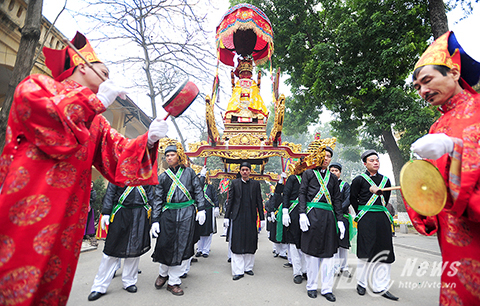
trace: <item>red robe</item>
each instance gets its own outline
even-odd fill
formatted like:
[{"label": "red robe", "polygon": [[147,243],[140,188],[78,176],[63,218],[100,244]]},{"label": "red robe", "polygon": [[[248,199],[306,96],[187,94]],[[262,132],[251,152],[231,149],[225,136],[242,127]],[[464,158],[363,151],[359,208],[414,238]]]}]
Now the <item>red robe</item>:
[{"label": "red robe", "polygon": [[92,164],[111,182],[118,185],[137,185],[158,184],[156,158],[157,146],[147,151],[147,133],[133,140],[125,138],[111,127],[105,118],[99,114],[106,109],[91,90],[67,79],[60,83],[44,75],[31,75],[20,83],[16,89],[7,127],[5,147],[0,159],[0,305],[66,305],[79,257],[87,215],[90,195]]},{"label": "red robe", "polygon": [[431,162],[438,168],[444,179],[448,191],[446,206],[437,216],[427,217],[420,215],[407,206],[407,210],[414,226],[421,234],[428,235],[437,234],[442,254],[443,263],[446,267],[441,277],[440,305],[480,305],[480,161],[480,94],[473,95],[467,91],[463,91],[455,96],[439,109],[443,115],[431,126],[430,133],[444,133],[454,140],[454,154],[446,154],[440,158]]}]

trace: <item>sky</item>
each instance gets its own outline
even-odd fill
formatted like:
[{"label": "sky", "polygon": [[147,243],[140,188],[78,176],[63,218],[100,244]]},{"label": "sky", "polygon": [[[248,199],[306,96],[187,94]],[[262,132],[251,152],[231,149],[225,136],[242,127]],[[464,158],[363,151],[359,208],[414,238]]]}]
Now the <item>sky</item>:
[{"label": "sky", "polygon": [[[457,39],[466,52],[473,58],[480,62],[480,40],[478,36],[474,37],[472,35],[480,30],[480,4],[474,4],[474,8],[471,15],[461,20],[463,13],[458,9],[448,13],[449,25],[449,29],[455,32]],[[88,29],[88,25],[78,23],[69,12],[64,11],[56,23],[56,27],[68,38],[73,38],[76,31],[84,32]],[[214,41],[214,31],[223,14],[229,8],[229,2],[226,0],[211,0],[218,9],[212,8],[209,12],[210,25],[208,30],[212,31],[212,46]],[[52,22],[63,7],[65,1],[59,0],[44,0],[43,12],[45,17]],[[149,101],[144,94],[136,92],[129,95],[147,114],[151,114]],[[380,172],[386,175],[393,180],[393,173],[390,160],[387,154],[380,156],[381,167]],[[269,86],[262,86],[261,94],[265,101],[268,101],[271,96],[271,84],[269,81],[269,76],[264,76],[261,83]],[[128,78],[120,75],[111,74],[113,80],[119,84],[124,84],[128,83]],[[326,111],[320,116],[320,121],[325,122],[331,120],[330,112]],[[67,8],[74,9],[80,1],[68,0]],[[280,88],[280,92],[288,96],[289,92],[288,86],[281,84]],[[176,134],[173,125],[169,122],[169,137],[176,137],[170,133]],[[162,110],[158,110],[159,117],[162,115]],[[225,109],[227,105],[222,105]],[[223,84],[229,84],[224,81]]]}]

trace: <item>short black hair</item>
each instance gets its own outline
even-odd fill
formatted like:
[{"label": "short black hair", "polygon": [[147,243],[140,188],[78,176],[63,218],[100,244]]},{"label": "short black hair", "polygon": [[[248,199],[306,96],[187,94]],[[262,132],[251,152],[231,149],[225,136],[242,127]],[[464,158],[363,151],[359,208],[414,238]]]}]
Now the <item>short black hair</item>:
[{"label": "short black hair", "polygon": [[[446,76],[449,71],[450,73],[451,68],[448,67],[443,65],[432,65],[434,69],[438,71],[444,76]],[[419,72],[426,66],[421,66],[414,70],[412,78],[414,82],[415,80],[416,82]]]}]

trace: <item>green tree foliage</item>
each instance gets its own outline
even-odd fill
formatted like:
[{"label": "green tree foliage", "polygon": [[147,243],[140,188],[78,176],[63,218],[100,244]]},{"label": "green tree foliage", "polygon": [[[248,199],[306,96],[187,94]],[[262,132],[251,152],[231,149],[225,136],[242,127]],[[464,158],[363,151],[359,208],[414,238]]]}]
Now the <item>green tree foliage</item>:
[{"label": "green tree foliage", "polygon": [[265,12],[272,22],[275,33],[274,65],[290,76],[287,82],[291,85],[293,97],[287,100],[286,123],[295,131],[306,132],[309,123],[315,123],[324,106],[332,111],[335,119],[332,123],[332,133],[342,144],[376,149],[382,152],[388,152],[394,166],[394,171],[398,174],[407,154],[409,143],[402,141],[397,145],[394,136],[408,135],[409,142],[425,133],[433,122],[435,113],[420,102],[406,81],[419,55],[425,50],[430,33],[427,11],[427,2],[423,0],[402,1],[398,0],[347,0],[326,0],[314,1],[273,0],[269,1],[250,1]]},{"label": "green tree foliage", "polygon": [[94,208],[95,216],[95,223],[98,223],[99,216],[101,212],[102,208],[103,199],[105,195],[106,191],[106,187],[105,180],[101,177],[98,178],[98,179],[94,181],[93,186],[93,190],[95,190],[96,194],[96,199],[93,203],[89,203],[93,210]]}]

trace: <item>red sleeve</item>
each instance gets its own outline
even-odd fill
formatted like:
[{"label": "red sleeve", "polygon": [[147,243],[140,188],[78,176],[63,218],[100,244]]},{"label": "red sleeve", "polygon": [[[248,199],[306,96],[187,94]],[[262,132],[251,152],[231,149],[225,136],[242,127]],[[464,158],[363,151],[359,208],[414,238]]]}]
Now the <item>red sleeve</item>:
[{"label": "red sleeve", "polygon": [[147,148],[148,133],[139,136],[135,139],[130,139],[126,138],[111,127],[106,119],[100,115],[94,121],[91,129],[92,133],[96,133],[96,150],[93,162],[94,166],[101,172],[103,176],[113,183],[120,186],[127,185],[131,186],[146,185],[158,185],[157,166],[158,141],[151,150]]},{"label": "red sleeve", "polygon": [[11,112],[15,121],[23,127],[23,136],[52,158],[65,159],[78,150],[88,141],[90,134],[88,127],[97,114],[106,110],[103,105],[91,90],[85,87],[80,87],[66,90],[64,85],[44,75],[33,75],[28,77],[17,86]]}]

